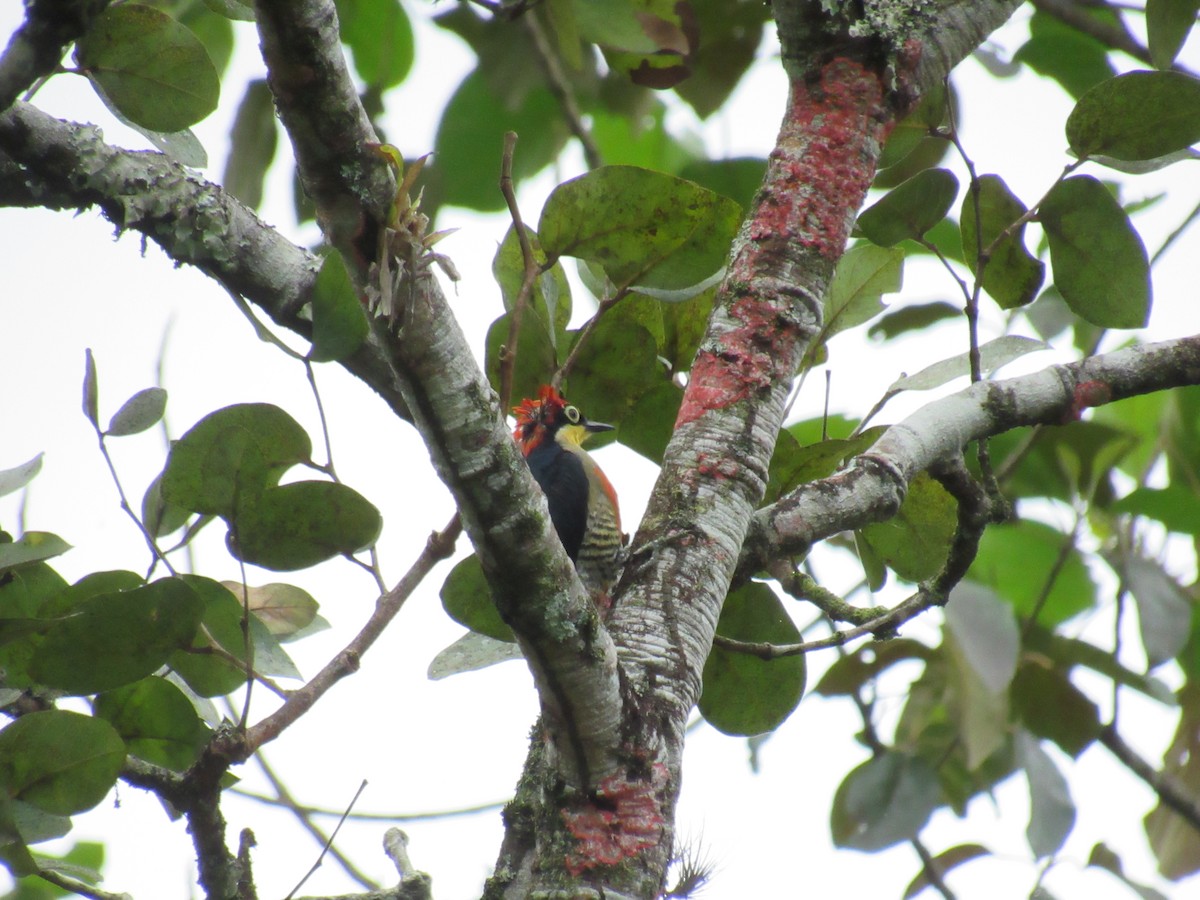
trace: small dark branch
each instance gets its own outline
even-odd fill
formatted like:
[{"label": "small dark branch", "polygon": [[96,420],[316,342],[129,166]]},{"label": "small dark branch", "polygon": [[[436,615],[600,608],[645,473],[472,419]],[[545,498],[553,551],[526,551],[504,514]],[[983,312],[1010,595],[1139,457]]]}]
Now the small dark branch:
[{"label": "small dark branch", "polygon": [[68,46],[87,31],[92,21],[108,6],[108,0],[26,0],[26,19],[13,34],[0,59],[0,111],[9,108],[20,94],[42,77],[50,74],[58,67]]},{"label": "small dark branch", "polygon": [[[500,810],[508,800],[483,803],[471,806],[437,811],[410,813],[400,813],[386,812],[379,813],[351,812],[346,818],[357,821],[384,822],[406,822],[459,817]],[[299,804],[284,803],[279,797],[272,797],[235,787],[227,790],[241,797],[267,805],[288,808],[306,816],[338,817],[344,814],[340,811]]]},{"label": "small dark branch", "polygon": [[1194,829],[1200,833],[1200,806],[1194,797],[1174,780],[1157,770],[1124,741],[1111,723],[1101,730],[1098,740],[1123,764],[1155,791],[1162,804],[1178,814]]},{"label": "small dark branch", "polygon": [[433,533],[419,557],[398,584],[378,600],[375,611],[357,635],[305,686],[291,693],[283,705],[268,717],[247,730],[243,759],[259,747],[276,737],[309,709],[342,678],[358,670],[361,657],[372,645],[395,616],[413,591],[438,562],[448,557],[462,528],[457,514],[442,532]]},{"label": "small dark branch", "polygon": [[945,882],[943,874],[936,860],[919,837],[911,840],[911,844],[921,860],[924,872],[929,885],[939,892],[947,900],[955,900],[956,896]]},{"label": "small dark branch", "polygon": [[517,134],[510,131],[505,134],[499,186],[510,213],[512,224],[520,246],[524,268],[523,280],[510,312],[509,327],[507,342],[501,353],[500,366],[500,398],[499,403],[502,415],[507,413],[512,401],[512,389],[522,318],[540,270],[522,218],[515,194],[512,170]]},{"label": "small dark branch", "polygon": [[796,599],[810,602],[833,621],[862,625],[889,613],[888,608],[883,606],[865,608],[855,607],[838,595],[819,584],[812,576],[789,567],[788,571],[776,573],[772,571],[784,592]]},{"label": "small dark branch", "polygon": [[322,229],[330,243],[357,269],[359,283],[364,283],[377,251],[379,234],[386,225],[395,185],[391,170],[371,147],[378,139],[353,83],[340,48],[337,16],[332,0],[255,0],[256,21],[269,84],[280,117],[291,140],[304,188],[316,205]]},{"label": "small dark branch", "polygon": [[237,896],[239,900],[257,900],[257,894],[252,875],[251,851],[257,844],[254,834],[249,828],[244,828],[241,832],[239,838],[238,860],[239,876]]},{"label": "small dark branch", "polygon": [[1069,0],[1031,0],[1034,7],[1082,33],[1095,39],[1111,49],[1118,50],[1148,65],[1152,65],[1151,57],[1148,49],[1139,43],[1123,25],[1114,25],[1096,18],[1078,4]]},{"label": "small dark branch", "polygon": [[[326,835],[312,820],[313,810],[299,804],[260,753],[255,758],[276,794],[276,798],[253,798],[289,810],[320,846],[324,848],[318,861],[292,891],[293,895],[319,866],[327,851],[350,877],[367,889],[374,889],[380,886],[356,868],[352,862],[333,845],[333,838],[336,834],[336,828],[333,835]],[[348,808],[341,812],[338,827],[345,821],[366,784],[365,780],[354,796]],[[243,796],[248,796],[243,792],[239,792]]]},{"label": "small dark branch", "polygon": [[1041,589],[1022,631],[1022,641],[1027,640],[1036,626],[1037,620],[1058,578],[1075,548],[1079,531],[1082,525],[1082,519],[1077,517],[1070,535],[1065,536],[1060,547],[1054,562],[1042,585]]},{"label": "small dark branch", "polygon": [[977,553],[980,540],[987,525],[1008,520],[1012,515],[1011,505],[1001,497],[999,502],[973,479],[962,460],[957,457],[931,467],[930,473],[957,501],[957,526],[945,564],[935,580],[937,592],[946,595],[965,577]]},{"label": "small dark branch", "polygon": [[593,169],[603,166],[603,158],[593,136],[584,121],[570,84],[564,72],[557,52],[547,35],[538,14],[525,15],[522,20],[530,36],[540,65],[545,76],[548,89],[558,102],[570,130],[580,142],[588,168]]},{"label": "small dark branch", "polygon": [[[291,900],[303,885],[321,866],[325,856],[332,852],[348,873],[361,883],[368,887],[377,887],[368,881],[338,852],[333,849],[333,842],[361,794],[368,784],[364,778],[346,809],[342,814],[332,833],[326,839],[305,816],[299,816],[301,823],[315,836],[320,835],[322,849],[316,861],[287,896],[284,900]],[[283,785],[272,774],[272,782],[278,791]],[[281,792],[282,799],[285,792]],[[263,766],[265,772],[267,766]]]}]

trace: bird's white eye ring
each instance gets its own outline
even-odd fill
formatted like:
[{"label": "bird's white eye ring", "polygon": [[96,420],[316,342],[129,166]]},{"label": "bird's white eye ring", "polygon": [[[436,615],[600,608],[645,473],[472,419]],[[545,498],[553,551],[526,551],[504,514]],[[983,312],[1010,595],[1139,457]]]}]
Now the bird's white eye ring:
[{"label": "bird's white eye ring", "polygon": [[564,408],[564,413],[568,421],[572,424],[577,424],[580,420],[581,416],[579,410],[573,406],[568,406]]}]

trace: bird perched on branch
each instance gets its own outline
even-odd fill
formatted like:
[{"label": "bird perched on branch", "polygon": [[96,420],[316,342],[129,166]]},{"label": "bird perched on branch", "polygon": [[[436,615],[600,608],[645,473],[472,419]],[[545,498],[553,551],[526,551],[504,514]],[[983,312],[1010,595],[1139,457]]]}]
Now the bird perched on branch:
[{"label": "bird perched on branch", "polygon": [[554,387],[542,386],[537,399],[527,399],[514,409],[517,424],[514,433],[533,475],[546,496],[552,522],[569,557],[574,563],[585,588],[591,596],[606,606],[607,594],[619,570],[623,541],[616,495],[610,482],[581,444],[592,434],[612,430],[614,426],[590,421],[574,406],[569,404]]}]

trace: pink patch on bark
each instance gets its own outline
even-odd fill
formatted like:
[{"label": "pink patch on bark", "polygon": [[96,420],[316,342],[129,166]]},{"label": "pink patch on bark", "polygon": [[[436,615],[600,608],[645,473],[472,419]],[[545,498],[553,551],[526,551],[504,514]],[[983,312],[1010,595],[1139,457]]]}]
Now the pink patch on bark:
[{"label": "pink patch on bark", "polygon": [[588,869],[602,865],[613,865],[659,843],[664,823],[660,807],[659,795],[667,786],[668,772],[663,764],[652,765],[650,779],[628,780],[620,774],[611,776],[602,782],[596,792],[597,800],[586,802],[581,809],[562,811],[564,821],[569,831],[579,842],[575,851],[567,856],[564,862],[567,871],[575,878]]}]

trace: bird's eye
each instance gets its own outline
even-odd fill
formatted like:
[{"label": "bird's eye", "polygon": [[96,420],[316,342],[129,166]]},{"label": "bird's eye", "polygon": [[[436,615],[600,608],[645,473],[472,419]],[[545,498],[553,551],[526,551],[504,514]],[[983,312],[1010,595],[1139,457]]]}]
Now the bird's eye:
[{"label": "bird's eye", "polygon": [[580,420],[581,416],[579,410],[573,406],[567,406],[564,410],[565,418],[572,424],[577,424]]}]

